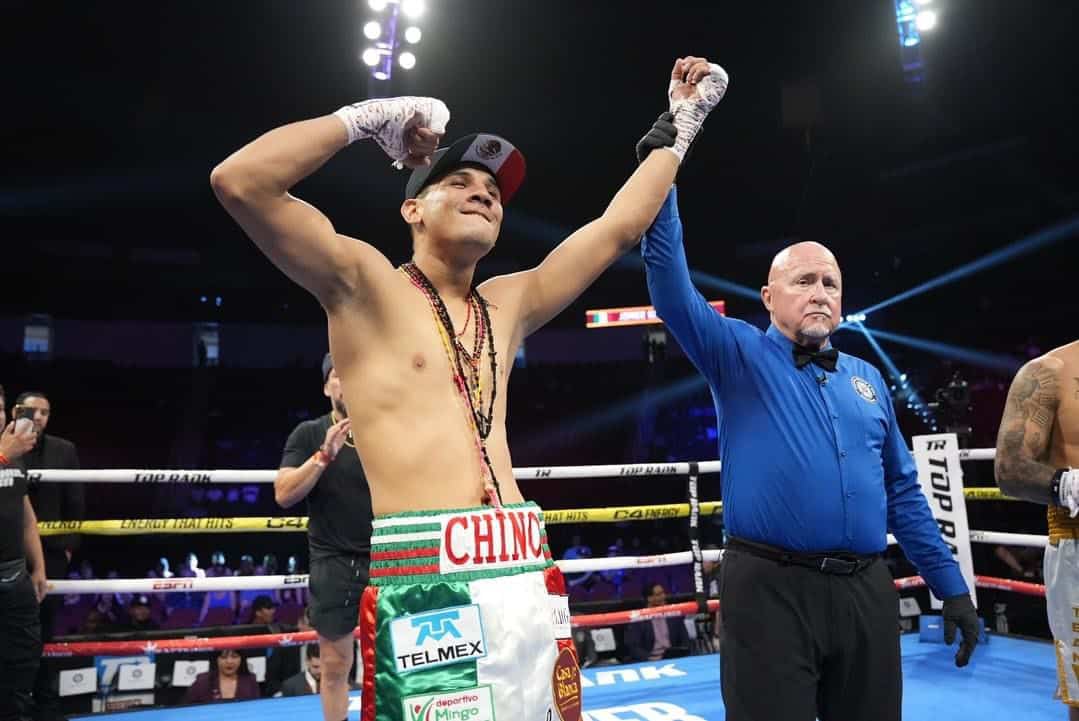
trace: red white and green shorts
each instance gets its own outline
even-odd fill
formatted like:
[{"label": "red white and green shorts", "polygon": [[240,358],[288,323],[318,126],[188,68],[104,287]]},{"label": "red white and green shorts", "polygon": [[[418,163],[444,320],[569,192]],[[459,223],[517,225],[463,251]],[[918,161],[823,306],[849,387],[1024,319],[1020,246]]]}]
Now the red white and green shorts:
[{"label": "red white and green shorts", "polygon": [[540,508],[525,502],[496,509],[487,507],[433,512],[402,513],[375,517],[373,524],[370,576],[360,607],[361,651],[364,668],[361,721],[578,721],[581,717],[581,688],[578,662],[571,638],[568,604],[563,577],[552,561]]}]

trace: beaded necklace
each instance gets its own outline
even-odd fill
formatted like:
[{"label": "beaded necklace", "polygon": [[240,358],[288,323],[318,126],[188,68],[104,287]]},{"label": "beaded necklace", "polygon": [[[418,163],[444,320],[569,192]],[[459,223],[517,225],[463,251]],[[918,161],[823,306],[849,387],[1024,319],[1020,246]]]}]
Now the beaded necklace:
[{"label": "beaded necklace", "polygon": [[[450,367],[452,380],[463,402],[466,418],[473,432],[481,465],[485,472],[484,487],[487,503],[501,508],[500,487],[485,445],[493,426],[494,408],[497,384],[497,360],[487,301],[473,288],[466,300],[468,311],[465,324],[466,329],[469,316],[475,315],[475,333],[471,353],[460,340],[464,332],[456,333],[447,309],[438,291],[414,262],[408,262],[398,268],[428,300]],[[483,394],[480,380],[484,339],[487,346],[491,369],[491,390],[486,412],[483,408]]]}]

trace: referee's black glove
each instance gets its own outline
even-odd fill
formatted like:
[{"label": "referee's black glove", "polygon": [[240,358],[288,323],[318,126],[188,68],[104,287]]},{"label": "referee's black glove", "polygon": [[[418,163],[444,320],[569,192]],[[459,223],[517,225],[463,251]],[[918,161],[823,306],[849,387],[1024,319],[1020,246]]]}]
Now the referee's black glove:
[{"label": "referee's black glove", "polygon": [[669,112],[663,112],[647,134],[640,139],[636,146],[636,152],[639,163],[643,163],[648,154],[653,150],[660,148],[674,146],[677,130],[673,123],[674,116]]},{"label": "referee's black glove", "polygon": [[960,631],[962,638],[955,658],[956,667],[962,667],[967,665],[977,644],[980,631],[980,624],[976,609],[969,594],[962,594],[943,599],[944,642],[950,646],[955,640],[957,626]]}]

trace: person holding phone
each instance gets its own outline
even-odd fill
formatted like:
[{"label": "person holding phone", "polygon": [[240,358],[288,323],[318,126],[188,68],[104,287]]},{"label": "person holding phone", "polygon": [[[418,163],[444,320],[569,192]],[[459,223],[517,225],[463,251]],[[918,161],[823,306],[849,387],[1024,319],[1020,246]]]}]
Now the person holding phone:
[{"label": "person holding phone", "polygon": [[46,593],[47,584],[37,522],[27,496],[26,476],[21,467],[21,459],[35,445],[36,433],[32,424],[8,422],[4,389],[0,386],[0,508],[0,721],[29,717],[32,712],[31,692],[40,661],[41,645],[38,605]]},{"label": "person holding phone", "polygon": [[[51,403],[43,391],[22,392],[17,398],[14,410],[31,418],[35,432],[35,446],[21,458],[26,472],[42,469],[80,469],[76,445],[70,441],[45,432],[51,419]],[[28,496],[38,519],[42,521],[64,520],[68,521],[83,520],[85,507],[84,490],[80,483],[45,483],[35,482],[28,485]],[[50,661],[42,661],[34,689],[35,721],[54,721],[65,718],[59,709],[58,676]],[[42,541],[47,578],[66,579],[72,554],[78,549],[81,538],[77,534],[46,536]],[[43,641],[52,640],[54,619],[63,600],[58,597],[49,597],[41,606],[41,628]]]}]

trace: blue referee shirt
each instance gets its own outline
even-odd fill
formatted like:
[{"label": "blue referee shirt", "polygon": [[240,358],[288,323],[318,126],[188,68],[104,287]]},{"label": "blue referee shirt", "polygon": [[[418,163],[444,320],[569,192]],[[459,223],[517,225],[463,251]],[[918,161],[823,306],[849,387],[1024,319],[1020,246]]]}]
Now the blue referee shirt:
[{"label": "blue referee shirt", "polygon": [[660,213],[641,243],[650,294],[658,313],[710,386],[717,414],[725,524],[729,535],[801,552],[841,550],[864,554],[883,552],[889,530],[939,598],[969,593],[957,564],[943,541],[918,482],[915,462],[900,431],[885,381],[875,367],[855,357],[840,352],[836,372],[829,373],[812,363],[798,370],[793,362],[793,343],[771,325],[765,333],[742,321],[721,316],[692,285],[685,256],[676,193],[673,187]]}]

